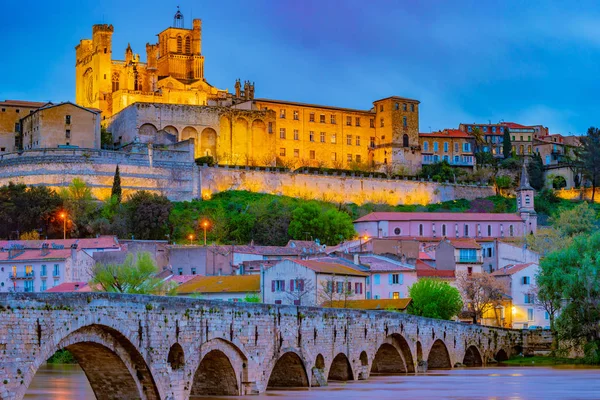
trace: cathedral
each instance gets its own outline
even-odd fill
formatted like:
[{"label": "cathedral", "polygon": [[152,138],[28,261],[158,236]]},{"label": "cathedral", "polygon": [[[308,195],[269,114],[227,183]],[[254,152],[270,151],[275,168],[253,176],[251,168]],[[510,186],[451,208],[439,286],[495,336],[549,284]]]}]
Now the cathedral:
[{"label": "cathedral", "polygon": [[413,173],[421,164],[419,137],[419,100],[393,96],[374,101],[366,109],[354,109],[255,97],[255,87],[253,82],[236,80],[233,92],[216,88],[207,82],[204,75],[204,58],[202,54],[202,21],[194,18],[191,29],[185,27],[183,14],[178,10],[173,19],[173,25],[158,34],[158,43],[146,43],[146,63],[129,46],[124,50],[124,60],[113,60],[112,37],[113,25],[94,25],[92,39],[83,39],[76,47],[76,103],[82,106],[101,110],[103,124],[111,133],[117,147],[133,142],[166,144],[193,139],[196,157],[213,156],[219,164],[297,167],[330,167],[343,169],[390,168],[400,167]]}]

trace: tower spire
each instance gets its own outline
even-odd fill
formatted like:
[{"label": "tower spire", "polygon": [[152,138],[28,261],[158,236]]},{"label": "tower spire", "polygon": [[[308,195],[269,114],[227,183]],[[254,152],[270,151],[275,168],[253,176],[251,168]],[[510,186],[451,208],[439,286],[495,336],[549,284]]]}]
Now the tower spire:
[{"label": "tower spire", "polygon": [[534,189],[530,186],[528,174],[526,167],[527,167],[525,162],[523,162],[523,166],[522,167],[520,185],[518,189],[519,191],[524,190],[532,190]]}]

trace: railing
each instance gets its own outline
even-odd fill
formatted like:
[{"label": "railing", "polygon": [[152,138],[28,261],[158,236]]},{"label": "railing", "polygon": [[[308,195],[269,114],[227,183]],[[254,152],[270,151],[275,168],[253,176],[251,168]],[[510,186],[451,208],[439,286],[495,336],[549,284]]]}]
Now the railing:
[{"label": "railing", "polygon": [[10,272],[9,276],[10,276],[11,279],[30,279],[34,278],[34,272],[32,271],[30,272]]},{"label": "railing", "polygon": [[482,263],[482,257],[480,256],[456,256],[454,260],[458,263],[467,264],[471,264]]},{"label": "railing", "polygon": [[[460,160],[456,161],[453,159],[448,159],[447,161],[450,165],[463,166],[473,166],[475,165],[475,161],[474,157],[470,160],[472,161]],[[429,158],[423,158],[422,161],[422,165],[428,165],[438,163],[443,161],[443,158],[440,157],[437,161],[431,157],[432,158],[427,157]]]}]

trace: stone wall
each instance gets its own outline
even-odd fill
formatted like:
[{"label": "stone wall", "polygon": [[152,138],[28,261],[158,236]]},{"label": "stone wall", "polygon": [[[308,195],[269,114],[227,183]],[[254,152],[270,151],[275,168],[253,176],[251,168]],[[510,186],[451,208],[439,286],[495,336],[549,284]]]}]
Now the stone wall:
[{"label": "stone wall", "polygon": [[324,201],[361,204],[371,202],[395,205],[400,204],[428,204],[464,198],[469,200],[494,195],[494,189],[490,186],[453,185],[415,180],[368,178],[352,176],[267,171],[242,167],[238,168],[222,167],[216,168],[200,167],[201,190],[203,198],[209,198],[212,194],[228,190],[247,190],[253,192],[268,193],[308,199],[316,199]]},{"label": "stone wall", "polygon": [[0,294],[0,383],[0,399],[22,399],[40,365],[56,351],[63,348],[70,350],[79,361],[99,399],[187,399],[192,395],[242,395],[264,392],[268,387],[315,386],[329,380],[367,380],[373,368],[412,373],[418,369],[451,368],[458,364],[474,366],[485,365],[491,359],[511,356],[523,348],[523,332],[423,318],[395,312],[334,309],[211,301],[179,297],[165,297],[100,293],[22,294]]}]

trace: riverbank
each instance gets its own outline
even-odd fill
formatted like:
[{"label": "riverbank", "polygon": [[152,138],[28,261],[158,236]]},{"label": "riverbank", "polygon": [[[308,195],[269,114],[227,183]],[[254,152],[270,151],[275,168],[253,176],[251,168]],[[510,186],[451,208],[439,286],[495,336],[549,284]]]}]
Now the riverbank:
[{"label": "riverbank", "polygon": [[560,357],[546,356],[533,356],[531,357],[514,357],[508,360],[503,361],[498,365],[519,366],[542,366],[573,365],[584,365],[581,359],[564,358]]}]

